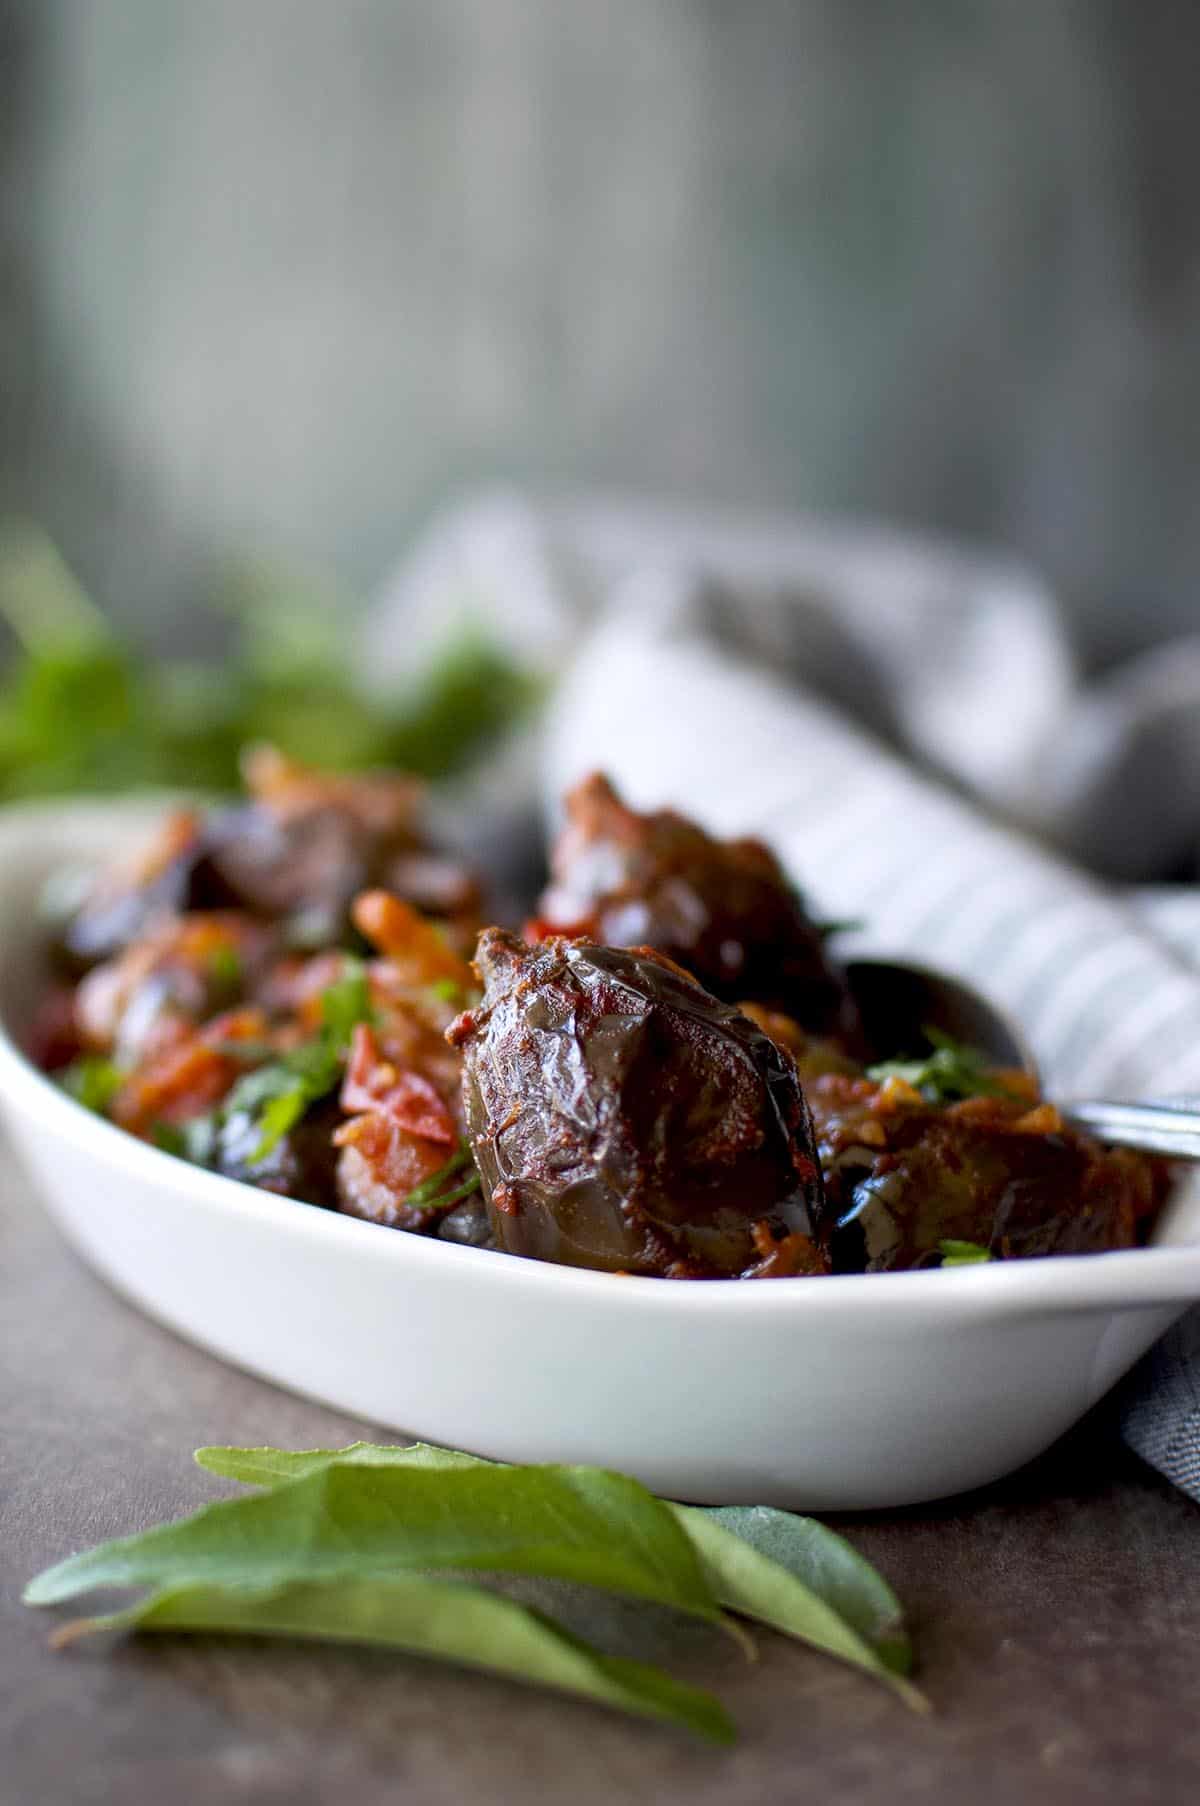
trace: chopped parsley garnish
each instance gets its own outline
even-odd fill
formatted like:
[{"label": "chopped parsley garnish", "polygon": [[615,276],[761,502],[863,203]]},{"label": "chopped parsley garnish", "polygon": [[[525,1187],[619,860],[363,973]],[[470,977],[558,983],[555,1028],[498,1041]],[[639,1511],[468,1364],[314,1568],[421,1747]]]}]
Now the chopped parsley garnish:
[{"label": "chopped parsley garnish", "polygon": [[213,948],[208,960],[208,972],[213,985],[226,994],[236,994],[242,987],[244,980],[244,965],[240,952],[232,944],[224,943]]},{"label": "chopped parsley garnish", "polygon": [[943,1239],[939,1243],[943,1267],[952,1267],[990,1262],[994,1258],[986,1247],[969,1241],[950,1239]]},{"label": "chopped parsley garnish", "polygon": [[213,1036],[208,1043],[212,1050],[224,1057],[248,1066],[259,1064],[274,1057],[275,1049],[270,1042],[260,1038],[245,1037],[218,1038]]},{"label": "chopped parsley garnish", "polygon": [[259,1138],[251,1158],[254,1165],[266,1159],[312,1104],[328,1094],[339,1081],[342,1066],[337,1051],[318,1039],[244,1075],[234,1085],[217,1110],[180,1126],[179,1138],[170,1135],[158,1144],[197,1164],[207,1164],[221,1128],[236,1117],[245,1116],[258,1128]]},{"label": "chopped parsley garnish", "polygon": [[304,1116],[309,1108],[334,1089],[340,1075],[340,1066],[335,1059],[328,1071],[320,1075],[311,1066],[308,1072],[297,1074],[285,1070],[283,1077],[286,1087],[267,1100],[259,1117],[260,1137],[252,1157],[254,1164],[262,1162],[274,1152],[280,1142]]},{"label": "chopped parsley garnish", "polygon": [[846,918],[819,921],[814,924],[817,933],[823,941],[842,934],[860,932],[867,926],[863,918]]},{"label": "chopped parsley garnish", "polygon": [[[87,598],[52,544],[33,527],[0,524],[0,617],[18,642],[0,677],[0,799],[77,791],[95,793],[161,786],[232,792],[239,786],[239,748],[266,738],[297,759],[319,747],[325,767],[343,770],[395,767],[432,778],[464,771],[539,703],[545,685],[513,660],[481,627],[466,624],[432,654],[415,680],[382,689],[363,685],[348,647],[344,610],[310,574],[279,569],[261,558],[229,568],[206,609],[216,656],[206,660],[156,655],[115,631],[103,611]],[[327,922],[315,944],[329,940]]]},{"label": "chopped parsley garnish", "polygon": [[342,976],[322,992],[320,1001],[323,1033],[342,1049],[349,1046],[355,1027],[360,1023],[371,1023],[373,1018],[366,968],[362,961],[352,956],[346,956]]},{"label": "chopped parsley garnish", "polygon": [[153,1145],[160,1150],[181,1158],[186,1158],[186,1141],[181,1126],[167,1122],[158,1122],[153,1125],[152,1134]]},{"label": "chopped parsley garnish", "polygon": [[75,1100],[96,1114],[105,1115],[116,1094],[124,1083],[125,1075],[122,1069],[110,1059],[99,1055],[89,1054],[77,1058],[58,1077],[58,1082]]},{"label": "chopped parsley garnish", "polygon": [[[341,976],[320,994],[321,1029],[311,1040],[271,1058],[239,1078],[216,1111],[179,1126],[167,1124],[159,1145],[197,1164],[208,1164],[219,1130],[235,1116],[245,1116],[258,1128],[258,1139],[250,1159],[254,1166],[266,1161],[306,1113],[338,1086],[354,1029],[361,1022],[370,1022],[373,1016],[365,965],[347,956]],[[222,1050],[241,1058],[262,1057],[262,1042],[222,1043]]]},{"label": "chopped parsley garnish", "polygon": [[[480,1176],[474,1168],[470,1146],[461,1140],[454,1155],[409,1194],[404,1201],[405,1207],[416,1210],[431,1210],[445,1208],[468,1196],[480,1186]],[[447,1182],[453,1180],[467,1167],[471,1168],[469,1175],[446,1192],[441,1189]]]},{"label": "chopped parsley garnish", "polygon": [[323,991],[320,998],[322,1027],[317,1037],[240,1079],[226,1101],[223,1113],[226,1117],[238,1110],[257,1115],[260,1137],[252,1158],[256,1164],[268,1158],[286,1134],[301,1120],[309,1108],[330,1093],[340,1081],[343,1063],[356,1025],[373,1020],[366,971],[360,960],[347,958],[342,976]]},{"label": "chopped parsley garnish", "polygon": [[461,1007],[469,1000],[464,985],[449,977],[443,977],[432,982],[428,987],[430,995],[438,1001]]},{"label": "chopped parsley garnish", "polygon": [[160,1121],[153,1126],[152,1135],[154,1145],[164,1151],[197,1165],[206,1165],[211,1155],[216,1133],[215,1118],[210,1114],[180,1124]]},{"label": "chopped parsley garnish", "polygon": [[867,1077],[879,1085],[894,1077],[913,1087],[930,1104],[940,1104],[977,1096],[1007,1097],[1015,1095],[996,1075],[982,1052],[956,1041],[931,1025],[922,1030],[933,1050],[923,1058],[891,1060],[867,1067]]}]

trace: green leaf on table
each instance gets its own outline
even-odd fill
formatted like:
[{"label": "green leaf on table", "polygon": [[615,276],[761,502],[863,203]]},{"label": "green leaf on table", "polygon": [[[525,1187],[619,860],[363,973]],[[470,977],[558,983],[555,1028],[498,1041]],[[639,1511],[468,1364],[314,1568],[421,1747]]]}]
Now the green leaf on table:
[{"label": "green leaf on table", "polygon": [[[924,1698],[843,1614],[850,1589],[848,1567],[840,1571],[834,1591],[841,1604],[841,1610],[789,1567],[761,1552],[755,1544],[721,1522],[721,1514],[693,1507],[675,1506],[678,1519],[688,1531],[703,1562],[708,1582],[718,1600],[736,1613],[750,1617],[864,1671],[893,1688],[914,1710],[928,1710]],[[861,1598],[855,1604],[855,1616],[862,1618]],[[783,1539],[775,1532],[777,1547]]]},{"label": "green leaf on table", "polygon": [[406,1569],[476,1569],[568,1580],[653,1601],[711,1620],[721,1618],[692,1542],[666,1506],[631,1478],[593,1468],[488,1466],[449,1468],[343,1466],[336,1462],[273,1489],[211,1504],[186,1519],[101,1545],[42,1572],[25,1591],[27,1604],[51,1604],[102,1586],[168,1586],[199,1583],[267,1588],[295,1580],[362,1579]]},{"label": "green leaf on table", "polygon": [[85,1633],[108,1630],[215,1632],[328,1640],[386,1647],[454,1662],[582,1697],[627,1712],[680,1725],[715,1743],[731,1744],[736,1731],[716,1698],[684,1684],[651,1665],[603,1654],[540,1613],[494,1593],[465,1583],[395,1575],[361,1580],[296,1583],[262,1593],[231,1587],[192,1585],[159,1592],[128,1610],[64,1626],[54,1641],[63,1643]]},{"label": "green leaf on table", "polygon": [[682,1724],[721,1742],[733,1734],[717,1702],[652,1668],[602,1655],[538,1613],[457,1580],[434,1580],[411,1570],[470,1569],[571,1581],[665,1605],[720,1623],[720,1606],[773,1627],[888,1684],[915,1710],[929,1709],[904,1676],[911,1654],[896,1599],[881,1577],[840,1537],[813,1521],[764,1507],[705,1510],[661,1502],[630,1478],[593,1468],[513,1466],[426,1444],[382,1445],[359,1442],[340,1449],[203,1447],[194,1457],[205,1470],[263,1490],[220,1502],[183,1520],[73,1556],[35,1578],[24,1595],[28,1604],[53,1604],[101,1586],[150,1586],[157,1591],[125,1611],[64,1626],[55,1641],[102,1629],[241,1631],[383,1644],[484,1667]]},{"label": "green leaf on table", "polygon": [[[908,1673],[913,1658],[898,1599],[880,1575],[845,1540],[815,1520],[765,1507],[700,1508],[668,1505],[696,1547],[713,1593],[721,1604],[861,1668],[896,1687],[909,1703],[924,1708],[920,1694],[896,1677]],[[451,1468],[492,1466],[480,1458],[426,1444],[378,1445],[360,1442],[341,1450],[300,1451],[214,1447],[197,1450],[195,1460],[206,1470],[246,1484],[269,1487],[335,1463],[353,1466]]]},{"label": "green leaf on table", "polygon": [[[912,1665],[912,1650],[899,1600],[880,1574],[844,1538],[814,1519],[764,1506],[737,1506],[706,1509],[679,1507],[687,1529],[697,1535],[696,1515],[748,1545],[760,1556],[781,1567],[829,1606],[873,1649],[884,1665],[899,1674],[908,1674]],[[725,1596],[710,1556],[710,1578],[722,1602],[738,1610],[735,1601]],[[709,1537],[706,1547],[715,1550],[715,1542]]]},{"label": "green leaf on table", "polygon": [[339,1449],[292,1450],[270,1447],[246,1448],[217,1445],[202,1447],[194,1452],[195,1463],[210,1473],[248,1485],[271,1487],[325,1468],[334,1462],[344,1466],[458,1468],[496,1465],[480,1457],[423,1443],[404,1445],[377,1445],[360,1441]]}]

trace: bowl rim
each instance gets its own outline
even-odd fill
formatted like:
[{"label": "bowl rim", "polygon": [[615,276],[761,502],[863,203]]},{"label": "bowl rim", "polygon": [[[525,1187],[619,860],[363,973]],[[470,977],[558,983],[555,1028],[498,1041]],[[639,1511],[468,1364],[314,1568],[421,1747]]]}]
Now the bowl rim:
[{"label": "bowl rim", "polygon": [[[269,1193],[236,1179],[191,1165],[88,1111],[27,1059],[0,1011],[0,1099],[9,1111],[92,1156],[97,1165],[238,1218],[278,1224],[281,1232],[375,1253],[374,1259],[477,1282],[489,1275],[513,1291],[599,1301],[674,1318],[692,1311],[738,1320],[805,1313],[938,1314],[943,1320],[1021,1318],[1068,1312],[1113,1311],[1200,1302],[1200,1241],[1161,1244],[1153,1247],[888,1273],[797,1276],[754,1285],[733,1278],[684,1283],[557,1265],[399,1232],[336,1211]],[[17,803],[0,807],[0,845],[13,852],[25,829],[30,847],[76,822],[137,825],[167,804],[188,800],[188,793],[157,791],[109,800]],[[30,880],[15,858],[0,864],[0,974],[5,967],[2,925]]]}]

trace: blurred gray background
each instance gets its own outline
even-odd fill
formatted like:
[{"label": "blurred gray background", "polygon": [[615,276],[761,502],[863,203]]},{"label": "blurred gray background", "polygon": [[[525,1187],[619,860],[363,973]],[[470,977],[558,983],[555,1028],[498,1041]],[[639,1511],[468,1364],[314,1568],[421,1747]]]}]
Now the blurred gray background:
[{"label": "blurred gray background", "polygon": [[1094,664],[1195,620],[1200,547],[1200,215],[1192,187],[1200,139],[1195,93],[1200,7],[1170,0],[742,0],[0,0],[0,502],[43,520],[91,587],[123,617],[169,620],[209,584],[213,563],[232,549],[277,552],[330,569],[359,591],[375,583],[434,508],[480,480],[578,484],[723,503],[868,512],[1017,548],[1056,584]]}]

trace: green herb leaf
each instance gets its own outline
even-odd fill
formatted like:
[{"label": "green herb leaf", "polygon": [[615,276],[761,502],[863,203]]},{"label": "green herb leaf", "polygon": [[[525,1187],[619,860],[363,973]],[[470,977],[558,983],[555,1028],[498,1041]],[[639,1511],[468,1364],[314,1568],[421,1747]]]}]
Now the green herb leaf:
[{"label": "green herb leaf", "polygon": [[456,1468],[497,1465],[476,1456],[423,1443],[404,1445],[376,1445],[360,1441],[342,1448],[299,1451],[272,1447],[246,1448],[218,1445],[202,1447],[194,1452],[194,1460],[204,1471],[248,1485],[271,1487],[322,1469],[335,1462],[342,1466]]},{"label": "green herb leaf", "polygon": [[218,1114],[223,1123],[242,1112],[256,1118],[261,1136],[252,1157],[255,1164],[268,1158],[282,1139],[315,1103],[328,1095],[338,1085],[342,1070],[342,1054],[326,1034],[289,1052],[281,1059],[248,1073],[236,1082]]},{"label": "green herb leaf", "polygon": [[943,1239],[939,1243],[943,1266],[948,1267],[977,1264],[991,1261],[993,1257],[988,1248],[972,1242],[952,1239]]},{"label": "green herb leaf", "polygon": [[463,985],[448,976],[433,981],[427,988],[431,996],[434,1000],[459,1007],[463,1007],[467,1001],[467,993]]},{"label": "green herb leaf", "polygon": [[208,1036],[208,1043],[214,1052],[248,1066],[254,1066],[273,1061],[277,1050],[269,1041],[252,1037],[222,1038]]},{"label": "green herb leaf", "polygon": [[160,1121],[154,1124],[152,1130],[152,1140],[155,1147],[178,1158],[187,1158],[187,1143],[182,1128],[177,1124]]},{"label": "green herb leaf", "polygon": [[[436,1170],[403,1199],[405,1208],[430,1211],[443,1209],[473,1193],[481,1184],[479,1175],[473,1164],[473,1157],[469,1144],[461,1139],[455,1153],[444,1165]],[[469,1172],[461,1182],[447,1190],[442,1189],[467,1167]]]},{"label": "green herb leaf", "polygon": [[594,1468],[473,1466],[460,1468],[358,1467],[333,1464],[271,1490],[216,1503],[183,1520],[109,1543],[60,1563],[32,1580],[24,1596],[29,1604],[51,1604],[101,1586],[233,1585],[266,1588],[297,1580],[363,1579],[408,1569],[471,1568],[565,1579],[666,1604],[710,1620],[720,1615],[691,1542],[668,1508],[634,1480]]},{"label": "green herb leaf", "polygon": [[450,1190],[439,1194],[426,1207],[432,1209],[443,1210],[463,1200],[481,1188],[480,1176],[476,1170]]},{"label": "green herb leaf", "polygon": [[76,1059],[58,1075],[58,1082],[75,1100],[99,1115],[105,1115],[116,1094],[124,1082],[124,1072],[112,1061],[100,1055],[85,1055]]},{"label": "green herb leaf", "polygon": [[[0,618],[12,628],[20,649],[0,683],[0,797],[185,785],[216,791],[237,790],[239,747],[266,738],[294,758],[308,758],[318,746],[324,766],[345,769],[398,764],[419,775],[437,777],[463,770],[535,704],[542,686],[472,627],[461,631],[404,693],[366,695],[346,656],[345,609],[331,602],[329,585],[258,563],[210,610],[221,644],[213,662],[152,657],[122,640],[79,585],[47,537],[29,524],[0,522]],[[229,645],[228,614],[239,622],[235,645]]]},{"label": "green herb leaf", "polygon": [[[886,1667],[901,1675],[909,1673],[912,1663],[911,1642],[904,1628],[901,1604],[880,1574],[842,1537],[814,1519],[763,1506],[709,1508],[677,1508],[691,1534],[697,1534],[696,1515],[743,1542],[763,1558],[784,1569],[831,1608],[869,1645]],[[710,1560],[710,1577],[721,1601],[736,1610],[744,1609],[726,1594],[719,1572]],[[709,1545],[715,1553],[717,1543],[710,1536]]]},{"label": "green herb leaf", "polygon": [[340,1081],[344,1059],[357,1024],[373,1020],[366,969],[362,962],[347,955],[342,976],[320,994],[322,1029],[318,1037],[238,1080],[220,1112],[224,1121],[238,1111],[257,1112],[260,1138],[253,1155],[254,1164],[265,1161],[311,1107],[329,1094]]},{"label": "green herb leaf", "polygon": [[1005,1097],[1015,1095],[996,1075],[982,1052],[955,1041],[931,1025],[922,1031],[934,1050],[924,1058],[890,1060],[867,1068],[867,1078],[880,1085],[893,1076],[916,1088],[931,1105],[977,1096]]},{"label": "green herb leaf", "polygon": [[[249,1118],[260,1134],[251,1158],[252,1165],[267,1160],[287,1133],[301,1120],[310,1107],[324,1098],[338,1085],[342,1074],[344,1051],[325,1030],[317,1038],[248,1071],[237,1080],[220,1106],[214,1111],[180,1125],[178,1133],[155,1134],[159,1146],[196,1164],[206,1165],[211,1158],[222,1127],[240,1115]],[[265,1050],[261,1043],[243,1042],[217,1043],[218,1050],[236,1058],[261,1059]]]},{"label": "green herb leaf", "polygon": [[254,1165],[265,1161],[275,1150],[282,1139],[302,1118],[312,1099],[301,1082],[297,1082],[291,1091],[269,1099],[259,1119],[260,1137],[252,1157]]},{"label": "green herb leaf", "polygon": [[102,614],[88,598],[51,541],[32,523],[9,519],[0,533],[0,614],[24,646],[34,653],[108,645],[111,641],[110,631]]},{"label": "green herb leaf", "polygon": [[209,957],[208,968],[211,981],[224,993],[232,995],[240,991],[244,981],[244,965],[240,952],[233,944],[225,943],[215,947]]},{"label": "green herb leaf", "polygon": [[382,1646],[453,1662],[571,1694],[630,1713],[680,1725],[713,1742],[728,1745],[736,1736],[731,1721],[715,1697],[687,1686],[655,1667],[601,1653],[536,1611],[475,1586],[414,1576],[387,1576],[367,1580],[296,1584],[261,1593],[214,1586],[190,1586],[163,1591],[125,1611],[63,1627],[56,1641],[102,1630],[237,1632]]},{"label": "green herb leaf", "polygon": [[[888,1660],[857,1627],[867,1621],[878,1635],[877,1609],[886,1595],[890,1638],[895,1637],[895,1601],[870,1569],[872,1584],[865,1589],[853,1566],[823,1544],[832,1534],[802,1519],[792,1519],[789,1529],[774,1521],[788,1514],[764,1512],[766,1520],[756,1525],[740,1513],[674,1506],[675,1514],[694,1542],[713,1593],[724,1605],[865,1671],[893,1689],[914,1709],[927,1710],[923,1697],[896,1670],[895,1661],[907,1648],[892,1641]],[[765,1553],[764,1544],[789,1554],[786,1564]]]},{"label": "green herb leaf", "polygon": [[[147,1584],[168,1589],[126,1612],[68,1627],[61,1635],[103,1628],[219,1629],[382,1642],[481,1663],[537,1681],[703,1726],[685,1714],[711,1715],[714,1703],[637,1664],[616,1667],[547,1621],[502,1600],[497,1614],[455,1603],[493,1597],[456,1584],[412,1579],[404,1569],[463,1567],[570,1580],[671,1605],[712,1620],[720,1603],[883,1680],[915,1710],[928,1710],[923,1697],[902,1677],[912,1660],[897,1601],[885,1582],[844,1540],[815,1522],[766,1508],[703,1510],[658,1502],[635,1482],[599,1469],[509,1466],[426,1444],[376,1445],[360,1442],[340,1450],[203,1448],[194,1457],[207,1471],[268,1490],[211,1506],[193,1517],[74,1557],[37,1577],[25,1593],[29,1604],[51,1604],[99,1586]],[[617,1696],[626,1684],[640,1694],[641,1705]]]},{"label": "green herb leaf", "polygon": [[544,692],[540,679],[519,668],[480,629],[468,626],[438,653],[422,673],[417,686],[401,699],[401,707],[387,737],[382,763],[419,773],[450,775],[465,769],[486,745],[534,708]]},{"label": "green herb leaf", "polygon": [[243,1114],[257,1117],[265,1105],[272,1099],[290,1092],[297,1084],[297,1073],[283,1060],[277,1058],[255,1068],[237,1080],[225,1099],[220,1112],[225,1118]]},{"label": "green herb leaf", "polygon": [[864,918],[844,918],[818,922],[814,924],[816,931],[822,940],[828,940],[842,934],[861,932],[866,926]]},{"label": "green herb leaf", "polygon": [[154,1124],[152,1134],[153,1144],[161,1150],[196,1165],[207,1166],[213,1154],[217,1130],[216,1117],[210,1114],[193,1118],[179,1124],[161,1121]]},{"label": "green herb leaf", "polygon": [[[669,1505],[696,1548],[719,1603],[860,1668],[895,1688],[910,1705],[925,1710],[923,1698],[901,1679],[911,1668],[912,1653],[898,1600],[881,1576],[842,1538],[814,1520],[765,1507],[732,1507],[709,1510]],[[492,1466],[480,1458],[426,1444],[399,1446],[358,1442],[340,1450],[293,1451],[271,1448],[208,1447],[196,1451],[195,1461],[209,1472],[246,1484],[271,1487],[336,1463],[354,1467],[415,1467],[438,1470]]]},{"label": "green herb leaf", "polygon": [[336,1048],[343,1050],[349,1047],[357,1024],[373,1022],[373,1015],[366,968],[362,961],[346,955],[342,977],[321,992],[320,1003],[323,1028]]}]

